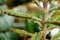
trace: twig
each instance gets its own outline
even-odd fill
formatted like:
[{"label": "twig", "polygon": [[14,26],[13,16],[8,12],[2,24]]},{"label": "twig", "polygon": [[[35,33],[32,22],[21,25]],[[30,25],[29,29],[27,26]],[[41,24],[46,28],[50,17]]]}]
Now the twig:
[{"label": "twig", "polygon": [[28,32],[24,30],[18,29],[12,29],[12,32],[15,32],[20,35],[32,36],[33,36],[33,34]]},{"label": "twig", "polygon": [[47,1],[46,0],[42,0],[43,2],[43,11],[44,13],[42,19],[43,23],[42,24],[42,28],[41,28],[43,32],[44,30],[44,33],[42,34],[44,34],[41,39],[42,40],[46,40],[46,26],[45,22],[47,21],[47,14],[48,16],[47,7]]},{"label": "twig", "polygon": [[56,28],[54,25],[52,25],[46,29],[48,30],[48,31],[53,29]]},{"label": "twig", "polygon": [[51,12],[48,16],[47,19],[48,19],[52,16],[53,16],[55,11],[52,10],[55,10],[60,9],[56,6],[48,10],[48,13]]},{"label": "twig", "polygon": [[58,28],[54,25],[60,26],[60,22],[53,21],[55,22],[50,21],[45,23],[55,24],[53,25],[52,25],[48,28],[47,29],[48,31],[53,29],[56,28]]},{"label": "twig", "polygon": [[51,11],[59,9],[57,5],[55,6],[54,7],[49,9],[48,11],[51,12]]},{"label": "twig", "polygon": [[12,10],[6,9],[4,10],[0,9],[0,12],[5,14],[9,14],[8,15],[20,18],[23,18],[32,19],[36,21],[43,22],[38,18],[27,14],[23,14],[19,12],[16,12]]},{"label": "twig", "polygon": [[34,0],[34,3],[39,7],[41,12],[44,13],[44,10],[39,3],[38,0]]},{"label": "twig", "polygon": [[48,19],[53,16],[55,11],[53,11],[47,16],[47,20]]},{"label": "twig", "polygon": [[54,22],[48,21],[50,22],[45,22],[48,23],[60,26],[60,22]]}]

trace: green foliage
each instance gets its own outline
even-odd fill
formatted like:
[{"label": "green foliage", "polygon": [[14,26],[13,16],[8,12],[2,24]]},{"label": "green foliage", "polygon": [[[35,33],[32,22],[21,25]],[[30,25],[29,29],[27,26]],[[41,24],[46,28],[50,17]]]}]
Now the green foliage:
[{"label": "green foliage", "polygon": [[35,24],[33,20],[30,20],[26,19],[25,21],[26,27],[28,32],[33,33],[40,31],[39,28],[39,26],[36,22]]},{"label": "green foliage", "polygon": [[[5,34],[8,40],[18,40],[18,37],[16,33],[14,32],[6,32]],[[13,35],[13,36],[12,37],[12,35]]]},{"label": "green foliage", "polygon": [[22,35],[32,36],[33,34],[28,32],[24,30],[18,29],[14,29],[13,31],[18,34],[24,36]]},{"label": "green foliage", "polygon": [[60,10],[56,10],[55,13],[55,14],[60,15]]},{"label": "green foliage", "polygon": [[[49,24],[48,22],[46,25],[47,28],[51,26],[50,22]],[[49,17],[49,21],[53,21],[53,20],[52,16],[50,19]]]},{"label": "green foliage", "polygon": [[33,16],[35,16],[41,19],[42,19],[42,17],[43,13],[41,12],[34,12],[30,14]]},{"label": "green foliage", "polygon": [[0,33],[0,40],[8,40],[4,33]]},{"label": "green foliage", "polygon": [[32,36],[30,40],[40,40],[42,36],[42,32],[40,33],[36,33]]},{"label": "green foliage", "polygon": [[[35,23],[34,20],[25,19],[25,23],[27,31],[31,33],[39,32],[40,31],[39,26],[39,24]],[[41,15],[38,11],[37,13],[33,13],[30,15],[35,16],[41,19],[42,17],[42,13]]]},{"label": "green foliage", "polygon": [[28,32],[33,33],[35,33],[34,28],[34,21],[31,21],[27,19],[25,21],[26,27]]},{"label": "green foliage", "polygon": [[[19,40],[17,38],[17,34],[13,32],[6,32],[4,33],[0,33],[0,40]],[[13,36],[12,37],[12,35],[13,35]]]},{"label": "green foliage", "polygon": [[[27,18],[31,19],[32,17],[33,20],[27,20],[25,21],[26,27],[28,31],[28,32],[35,33],[35,31],[39,31],[38,27],[39,29],[39,25],[36,23],[34,23],[33,19],[34,21],[35,19],[36,18],[32,16],[31,18],[31,16],[27,14],[23,14],[19,12],[16,12],[12,10],[7,10],[9,9],[5,10],[4,9],[5,13],[8,13],[6,14],[10,15],[17,17],[22,18]],[[39,17],[39,15],[35,14],[33,15],[37,15],[35,16]],[[12,14],[10,14],[10,13],[11,13]],[[40,17],[41,17],[42,16],[40,16]]]},{"label": "green foliage", "polygon": [[51,8],[55,6],[53,3],[50,3],[51,6],[49,7]]},{"label": "green foliage", "polygon": [[60,8],[60,3],[58,3],[58,7]]},{"label": "green foliage", "polygon": [[[34,13],[29,15],[28,14],[23,14],[19,12],[16,12],[12,10],[9,10],[10,9],[2,10],[1,12],[4,12],[5,14],[11,15],[11,16],[14,16],[19,18],[25,18],[25,24],[28,32],[20,30],[19,31],[17,30],[15,32],[19,34],[29,34],[30,35],[30,33],[35,33],[35,34],[32,36],[31,40],[40,40],[41,37],[41,38],[43,33],[39,33],[40,29],[39,28],[40,27],[37,23],[36,24],[34,20],[36,20],[35,18],[37,18],[37,20],[42,19],[42,14],[41,14],[37,12],[37,13],[34,12]],[[2,37],[2,39],[1,40],[7,39],[6,40],[17,40],[17,36],[16,35],[14,35],[15,33],[11,33],[11,32],[5,32],[5,33],[3,33],[3,36],[0,37],[0,38]],[[10,28],[8,28],[9,27],[8,24],[9,24],[6,20],[3,19],[1,17],[2,20],[0,26],[2,25],[1,29],[0,30],[4,30],[5,31],[6,30],[6,28],[8,29],[10,29]],[[49,23],[47,23],[47,28],[50,27],[50,24]],[[60,17],[59,17],[55,20],[60,21]],[[51,21],[54,20],[51,18],[49,19]],[[51,40],[55,40],[54,38],[56,38],[56,37],[54,37]],[[38,33],[35,33],[35,32],[38,32]],[[30,21],[29,19],[31,19]],[[7,24],[5,24],[7,22]],[[4,26],[5,28],[3,28]],[[58,38],[59,36],[57,36]],[[60,12],[57,12],[60,13]],[[31,32],[29,33],[29,32]],[[5,37],[5,36],[7,36]],[[8,37],[6,38],[6,37]],[[31,16],[32,15],[32,16]],[[39,21],[40,22],[40,21]],[[3,24],[3,25],[2,24]],[[7,26],[6,26],[7,25]],[[5,26],[6,26],[6,27]],[[8,26],[8,27],[7,26]],[[60,35],[60,34],[59,34]],[[13,36],[12,35],[13,35]],[[16,38],[16,39],[15,39]]]},{"label": "green foliage", "polygon": [[50,25],[50,23],[45,24],[48,25],[46,27],[48,28]]},{"label": "green foliage", "polygon": [[6,31],[10,29],[13,23],[13,18],[8,16],[9,15],[2,15],[4,16],[0,16],[0,33],[2,31]]},{"label": "green foliage", "polygon": [[59,17],[58,15],[56,19],[53,20],[56,21],[60,21],[60,14]]},{"label": "green foliage", "polygon": [[[18,40],[17,34],[14,32],[9,32],[10,28],[12,28],[13,21],[13,17],[12,17],[0,12],[0,40]],[[7,0],[0,0],[0,9],[6,9],[7,7],[5,3]]]},{"label": "green foliage", "polygon": [[0,5],[4,4],[6,1],[7,0],[0,0]]},{"label": "green foliage", "polygon": [[60,39],[60,32],[58,33],[53,36],[52,36],[51,40],[58,40],[59,37]]}]

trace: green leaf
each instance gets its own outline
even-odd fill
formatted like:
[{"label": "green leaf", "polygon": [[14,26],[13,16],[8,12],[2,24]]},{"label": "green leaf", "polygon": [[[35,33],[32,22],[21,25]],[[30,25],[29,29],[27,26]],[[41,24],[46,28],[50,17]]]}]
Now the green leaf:
[{"label": "green leaf", "polygon": [[27,31],[31,33],[35,33],[34,28],[34,21],[33,21],[26,19],[25,22],[26,27]]},{"label": "green leaf", "polygon": [[0,33],[0,40],[8,40],[4,33]]},{"label": "green leaf", "polygon": [[26,19],[25,22],[27,31],[31,33],[39,32],[40,31],[39,26],[36,22],[35,24],[33,20],[30,20]]},{"label": "green leaf", "polygon": [[16,33],[14,32],[5,32],[5,34],[8,40],[18,40],[18,37]]},{"label": "green leaf", "polygon": [[13,23],[13,18],[7,15],[2,15],[4,16],[0,16],[0,31],[6,31],[10,29]]},{"label": "green leaf", "polygon": [[[28,32],[33,33],[40,31],[39,26],[38,24],[33,21],[35,20],[31,20],[25,19],[25,24]],[[42,14],[39,14],[42,12],[35,12],[37,13],[34,12],[31,14],[30,15],[37,17],[41,19],[42,18]]]}]

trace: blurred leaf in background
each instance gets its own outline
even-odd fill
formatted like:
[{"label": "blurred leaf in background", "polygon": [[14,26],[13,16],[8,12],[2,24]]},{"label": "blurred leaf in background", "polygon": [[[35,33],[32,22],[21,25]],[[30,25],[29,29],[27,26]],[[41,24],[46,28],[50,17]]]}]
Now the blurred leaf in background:
[{"label": "blurred leaf in background", "polygon": [[[16,33],[12,32],[6,32],[4,33],[0,33],[0,40],[18,40],[18,37]],[[13,35],[13,36],[12,37],[12,35]]]},{"label": "blurred leaf in background", "polygon": [[8,0],[0,0],[0,5],[5,4],[5,2]]},{"label": "blurred leaf in background", "polygon": [[52,36],[51,40],[60,40],[60,32],[58,32],[58,33],[53,36]]},{"label": "blurred leaf in background", "polygon": [[[9,31],[12,27],[13,23],[13,17],[10,16],[6,14],[2,13],[0,13],[0,40],[18,40],[17,35],[17,34],[13,32],[9,32]],[[4,3],[8,0],[0,0],[0,9],[7,9],[7,5]]]}]

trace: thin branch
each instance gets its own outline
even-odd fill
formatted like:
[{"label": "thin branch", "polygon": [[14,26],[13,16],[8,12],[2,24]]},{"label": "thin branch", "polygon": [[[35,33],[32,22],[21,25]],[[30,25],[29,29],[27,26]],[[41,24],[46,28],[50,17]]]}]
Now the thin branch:
[{"label": "thin branch", "polygon": [[43,5],[44,9],[47,9],[47,5],[48,1],[47,3],[48,0],[41,0],[43,1]]},{"label": "thin branch", "polygon": [[48,30],[48,31],[53,29],[57,27],[53,25],[52,25],[46,29]]},{"label": "thin branch", "polygon": [[54,5],[56,5],[48,10],[50,13],[51,11],[59,9],[60,7],[59,8],[59,3],[54,1]]},{"label": "thin branch", "polygon": [[50,22],[45,22],[48,23],[60,26],[60,22],[54,22],[48,21]]},{"label": "thin branch", "polygon": [[36,33],[29,39],[32,40],[38,40],[36,39],[40,40],[43,34],[42,30],[41,32]]},{"label": "thin branch", "polygon": [[44,14],[43,13],[42,19],[43,23],[42,24],[42,31],[43,29],[46,30],[45,22],[47,21],[48,12],[47,11],[47,1],[46,0],[42,0],[43,2],[43,8],[44,6],[43,10]]},{"label": "thin branch", "polygon": [[49,9],[48,11],[51,12],[51,11],[59,9],[59,7],[57,5],[55,6],[54,7]]},{"label": "thin branch", "polygon": [[12,11],[14,10],[6,9],[4,10],[0,9],[0,12],[5,14],[9,14],[8,15],[20,18],[23,18],[32,19],[36,21],[42,22],[39,18],[26,14],[21,14],[23,13]]},{"label": "thin branch", "polygon": [[53,25],[52,25],[48,28],[47,29],[48,31],[53,29],[56,28],[58,28],[54,25],[60,26],[60,22],[54,22],[50,21],[45,23],[55,24]]},{"label": "thin branch", "polygon": [[36,3],[38,7],[39,5],[41,9],[41,7],[38,1],[39,0],[34,0],[34,3]]},{"label": "thin branch", "polygon": [[43,19],[42,20],[46,22],[47,21],[49,16],[48,15],[47,6],[48,2],[47,1],[49,0],[42,0],[43,4],[44,14],[43,15]]},{"label": "thin branch", "polygon": [[56,6],[48,10],[48,13],[51,12],[48,16],[48,18],[49,18],[54,15],[54,12],[56,12],[52,10],[56,10],[59,9],[57,5]]},{"label": "thin branch", "polygon": [[43,0],[43,11],[44,13],[42,19],[43,23],[42,24],[42,28],[41,28],[43,32],[44,30],[44,33],[42,34],[44,34],[41,39],[42,40],[46,40],[46,31],[47,33],[46,28],[46,24],[44,23],[48,20],[46,18],[48,14],[47,9],[47,1],[45,0]]},{"label": "thin branch", "polygon": [[48,19],[53,16],[55,11],[53,11],[47,16],[47,20]]},{"label": "thin branch", "polygon": [[28,32],[24,30],[18,29],[13,29],[9,31],[15,32],[20,35],[22,35],[33,36],[33,34]]},{"label": "thin branch", "polygon": [[34,3],[39,7],[41,12],[44,13],[44,9],[43,9],[38,1],[39,0],[34,0]]}]

